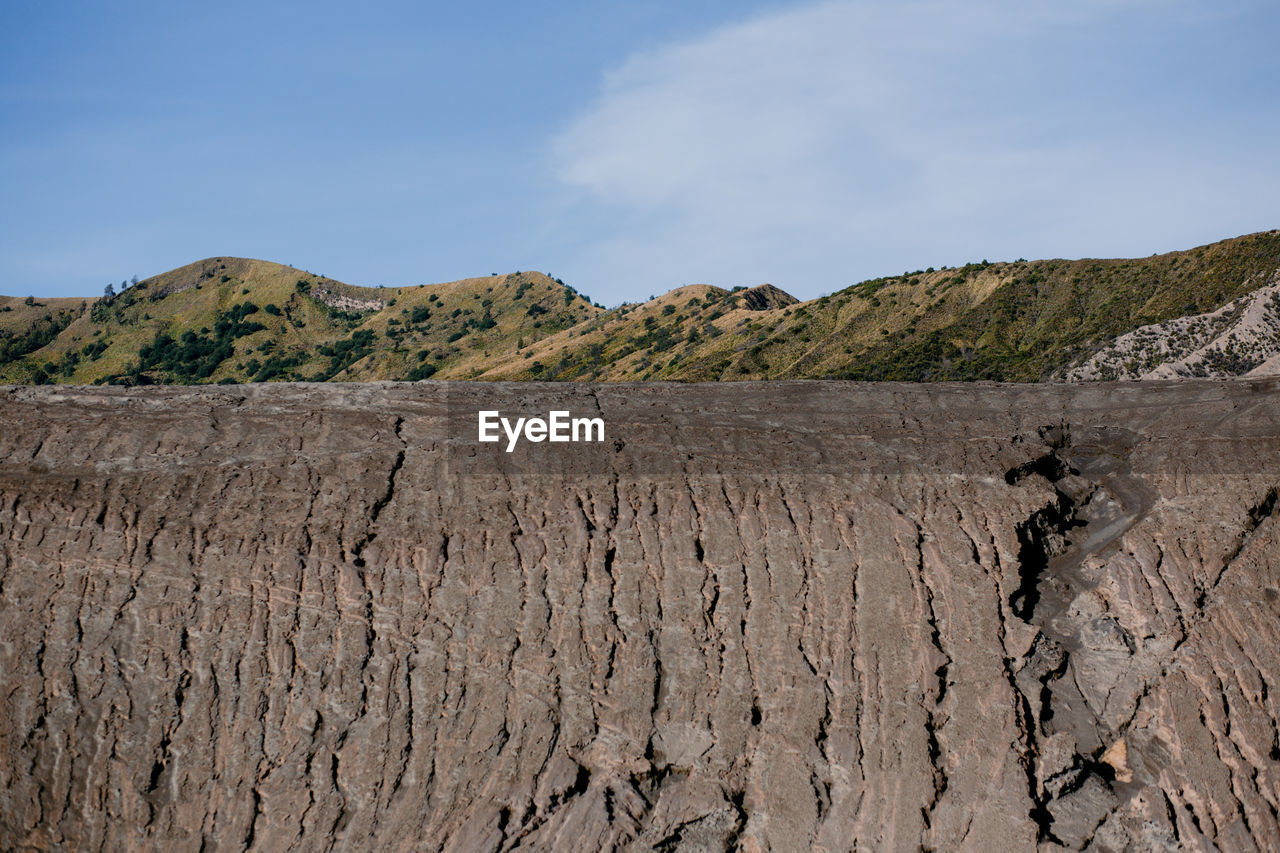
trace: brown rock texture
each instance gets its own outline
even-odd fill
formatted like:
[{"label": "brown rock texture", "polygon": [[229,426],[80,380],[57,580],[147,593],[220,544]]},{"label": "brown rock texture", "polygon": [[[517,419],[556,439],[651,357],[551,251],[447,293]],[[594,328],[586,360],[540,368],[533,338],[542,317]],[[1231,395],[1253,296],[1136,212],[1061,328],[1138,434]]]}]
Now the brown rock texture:
[{"label": "brown rock texture", "polygon": [[[1280,849],[1280,381],[1260,380],[1052,386],[754,383],[710,385],[391,384],[122,389],[0,388],[0,850],[1053,850]],[[529,416],[558,408],[606,420],[605,443],[478,444],[477,410]]]}]

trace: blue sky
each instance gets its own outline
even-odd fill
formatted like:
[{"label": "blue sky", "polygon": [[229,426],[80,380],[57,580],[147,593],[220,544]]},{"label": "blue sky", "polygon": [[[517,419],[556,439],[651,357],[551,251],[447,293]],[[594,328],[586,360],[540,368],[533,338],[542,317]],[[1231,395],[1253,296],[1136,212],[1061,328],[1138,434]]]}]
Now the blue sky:
[{"label": "blue sky", "polygon": [[804,298],[867,278],[978,259],[1146,255],[1280,226],[1280,56],[1280,7],[1271,2],[1166,0],[822,2],[487,3],[71,3],[6,0],[0,17],[0,293],[95,296],[107,282],[156,273],[210,255],[239,255],[280,261],[357,284],[416,284],[523,269],[548,271],[608,305],[695,282],[732,286],[769,281]]}]

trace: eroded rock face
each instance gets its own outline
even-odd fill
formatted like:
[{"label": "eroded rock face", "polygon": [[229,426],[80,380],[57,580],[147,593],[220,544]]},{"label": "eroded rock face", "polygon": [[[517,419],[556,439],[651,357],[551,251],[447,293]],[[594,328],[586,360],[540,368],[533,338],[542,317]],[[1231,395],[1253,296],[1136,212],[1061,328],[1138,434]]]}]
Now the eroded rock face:
[{"label": "eroded rock face", "polygon": [[1280,270],[1269,277],[1269,283],[1208,313],[1185,316],[1141,327],[1118,337],[1076,366],[1062,371],[1060,377],[1070,381],[1174,379],[1184,377],[1224,378],[1238,376],[1260,378],[1280,375]]},{"label": "eroded rock face", "polygon": [[[1079,386],[922,386],[780,383],[697,386],[398,385],[124,389],[7,389],[0,404],[0,849],[152,850],[873,849],[1280,849],[1280,527],[1280,382]],[[477,444],[474,415],[479,408],[534,415],[560,408],[606,418],[606,442],[589,445]]]}]

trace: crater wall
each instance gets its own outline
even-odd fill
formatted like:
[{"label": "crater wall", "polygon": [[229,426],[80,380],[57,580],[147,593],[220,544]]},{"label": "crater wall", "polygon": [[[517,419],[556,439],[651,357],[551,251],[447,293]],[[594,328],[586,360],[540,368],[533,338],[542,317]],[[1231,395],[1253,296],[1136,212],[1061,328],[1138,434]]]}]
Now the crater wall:
[{"label": "crater wall", "polygon": [[[1280,382],[1259,380],[1074,386],[912,385],[797,382],[697,385],[387,384],[124,389],[0,388],[0,848],[8,850],[786,850],[1199,849],[1280,849],[1280,527]],[[605,418],[606,442],[589,446],[476,443],[476,410],[537,414],[561,408]]]}]

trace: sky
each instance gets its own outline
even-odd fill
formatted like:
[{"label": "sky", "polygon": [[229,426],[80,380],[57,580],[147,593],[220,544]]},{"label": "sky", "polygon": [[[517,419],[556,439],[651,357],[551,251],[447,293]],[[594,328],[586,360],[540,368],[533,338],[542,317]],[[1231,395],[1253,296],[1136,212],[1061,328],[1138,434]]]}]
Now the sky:
[{"label": "sky", "polygon": [[1268,0],[1026,0],[795,2],[756,0],[516,3],[208,3],[0,0],[0,294],[46,296],[97,295],[107,283],[152,275],[205,257],[228,255],[270,259],[359,285],[410,285],[521,270],[546,271],[609,306],[691,283],[750,286],[767,281],[805,299],[879,276],[984,259],[1145,256],[1280,226],[1280,5]]}]

